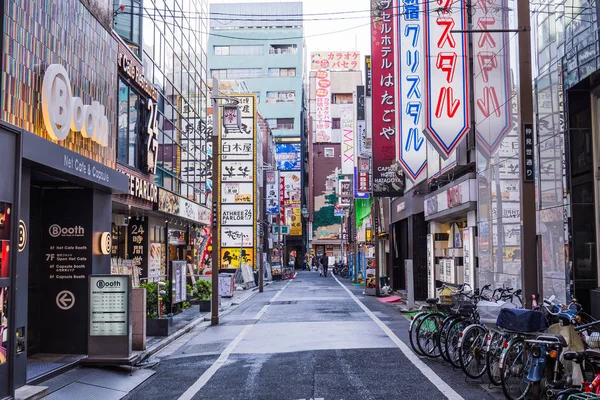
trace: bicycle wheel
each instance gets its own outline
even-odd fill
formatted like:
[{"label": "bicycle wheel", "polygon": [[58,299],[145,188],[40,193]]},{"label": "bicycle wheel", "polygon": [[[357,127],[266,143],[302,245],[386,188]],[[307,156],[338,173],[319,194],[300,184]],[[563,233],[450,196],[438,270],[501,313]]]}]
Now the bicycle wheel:
[{"label": "bicycle wheel", "polygon": [[487,368],[486,343],[488,332],[482,325],[471,325],[465,329],[463,334],[459,341],[458,352],[459,363],[462,369],[469,378],[473,379],[477,379],[484,375]]},{"label": "bicycle wheel", "polygon": [[501,378],[500,374],[499,363],[503,348],[504,338],[500,333],[494,332],[491,337],[488,343],[488,348],[486,352],[487,364],[487,374],[490,381],[493,385],[497,386],[501,386]]},{"label": "bicycle wheel", "polygon": [[500,365],[500,370],[501,384],[505,397],[509,400],[520,400],[525,399],[529,392],[532,384],[524,379],[528,369],[527,365],[529,356],[529,348],[523,338],[513,339],[501,356]]},{"label": "bicycle wheel", "polygon": [[473,321],[469,319],[456,319],[448,328],[444,350],[449,362],[456,368],[462,368],[459,361],[458,344],[460,337],[460,333],[464,331],[467,326],[473,324]]},{"label": "bicycle wheel", "polygon": [[430,314],[430,311],[422,311],[413,316],[410,323],[408,330],[410,343],[412,350],[418,355],[425,356],[418,347],[416,339],[417,327],[421,319]]},{"label": "bicycle wheel", "polygon": [[439,332],[444,316],[439,313],[432,313],[421,319],[417,327],[416,338],[417,345],[423,355],[433,358],[438,358],[440,354],[436,345]]},{"label": "bicycle wheel", "polygon": [[445,318],[442,324],[436,345],[438,346],[438,350],[445,361],[450,362],[446,355],[444,351],[449,328],[453,321],[461,317],[457,315],[450,315]]}]

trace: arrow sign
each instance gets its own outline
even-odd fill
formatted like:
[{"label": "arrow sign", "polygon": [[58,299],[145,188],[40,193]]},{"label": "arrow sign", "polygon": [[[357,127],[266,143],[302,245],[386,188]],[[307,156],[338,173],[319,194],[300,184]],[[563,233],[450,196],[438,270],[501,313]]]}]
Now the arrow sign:
[{"label": "arrow sign", "polygon": [[56,303],[59,308],[63,310],[68,310],[73,307],[73,306],[75,302],[75,297],[73,293],[67,290],[62,290],[64,291],[59,292],[57,296],[56,297]]}]

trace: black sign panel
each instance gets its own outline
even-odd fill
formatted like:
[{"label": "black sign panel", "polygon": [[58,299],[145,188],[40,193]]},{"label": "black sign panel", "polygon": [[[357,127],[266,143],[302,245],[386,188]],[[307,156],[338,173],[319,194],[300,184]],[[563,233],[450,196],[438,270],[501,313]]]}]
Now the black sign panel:
[{"label": "black sign panel", "polygon": [[371,97],[372,91],[372,80],[371,61],[371,57],[372,56],[369,55],[365,56],[365,75],[366,95],[367,97]]},{"label": "black sign panel", "polygon": [[45,300],[40,306],[45,325],[42,336],[42,352],[69,354],[87,354],[87,326],[86,322],[74,323],[87,315],[88,309],[88,278],[92,271],[92,244],[93,232],[92,228],[93,194],[91,190],[45,190],[43,198],[43,219],[41,232],[42,246],[43,274],[41,278],[46,294]]},{"label": "black sign panel", "polygon": [[533,131],[533,124],[523,124],[524,144],[524,161],[523,182],[534,182],[534,154]]},{"label": "black sign panel", "polygon": [[366,120],[365,119],[365,87],[363,86],[357,86],[357,120],[362,121]]},{"label": "black sign panel", "polygon": [[128,229],[128,256],[127,258],[134,261],[134,265],[141,268],[140,275],[142,277],[148,276],[148,245],[149,241],[148,220],[140,218],[130,218]]}]

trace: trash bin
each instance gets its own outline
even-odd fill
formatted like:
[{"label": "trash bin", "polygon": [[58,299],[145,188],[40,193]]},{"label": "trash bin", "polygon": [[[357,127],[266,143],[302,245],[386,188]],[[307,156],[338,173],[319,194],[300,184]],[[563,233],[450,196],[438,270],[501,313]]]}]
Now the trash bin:
[{"label": "trash bin", "polygon": [[380,287],[383,287],[388,285],[388,277],[384,275],[383,275],[381,276],[380,277]]}]

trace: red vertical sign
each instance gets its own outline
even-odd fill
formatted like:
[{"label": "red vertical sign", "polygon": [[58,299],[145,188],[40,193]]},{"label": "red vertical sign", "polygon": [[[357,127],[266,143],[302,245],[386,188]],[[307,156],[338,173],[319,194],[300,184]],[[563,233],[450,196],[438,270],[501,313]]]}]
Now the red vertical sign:
[{"label": "red vertical sign", "polygon": [[404,183],[403,176],[395,161],[396,121],[395,113],[397,104],[395,90],[395,38],[394,25],[396,9],[394,0],[372,0],[371,5],[372,20],[371,25],[371,34],[372,38],[371,49],[372,85],[372,125],[373,147],[373,197],[390,197],[403,195]]}]

